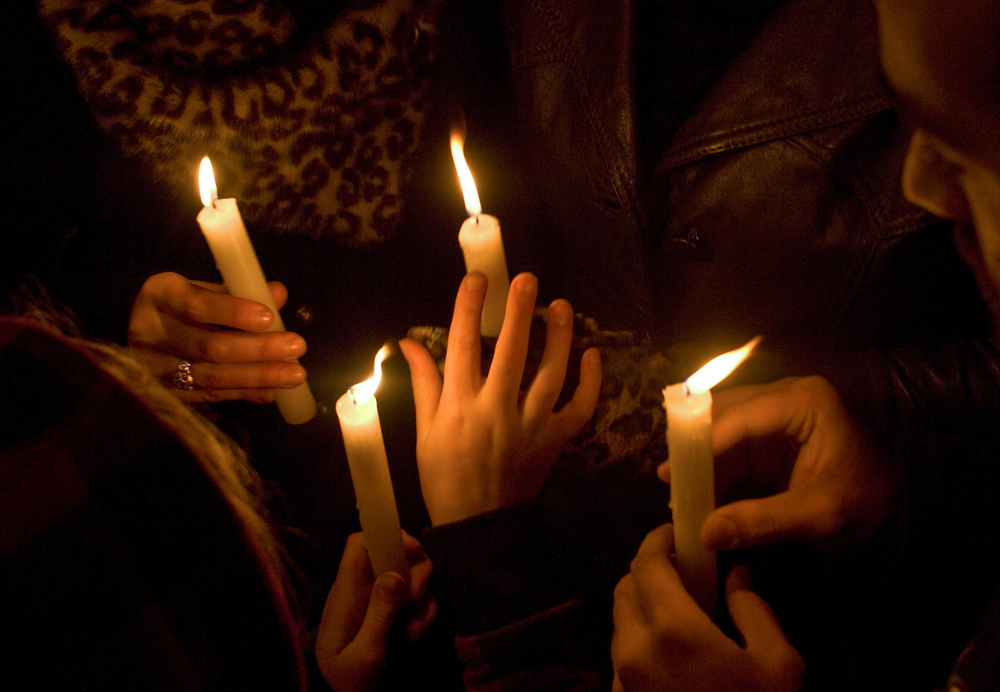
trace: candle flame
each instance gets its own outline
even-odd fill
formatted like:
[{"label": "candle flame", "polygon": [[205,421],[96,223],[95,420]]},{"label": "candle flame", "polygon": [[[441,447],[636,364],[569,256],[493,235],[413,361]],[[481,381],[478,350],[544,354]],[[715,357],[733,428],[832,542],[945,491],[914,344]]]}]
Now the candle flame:
[{"label": "candle flame", "polygon": [[757,336],[741,348],[721,355],[710,361],[685,381],[685,386],[689,394],[700,394],[706,392],[723,380],[745,361],[755,346],[762,340],[762,336]]},{"label": "candle flame", "polygon": [[475,183],[464,155],[464,143],[463,136],[457,132],[453,132],[451,136],[451,149],[464,198],[467,212],[471,216],[476,216],[481,213],[482,209]]},{"label": "candle flame", "polygon": [[207,156],[202,159],[199,171],[199,184],[200,194],[203,205],[207,207],[213,204],[218,198],[218,194],[212,166]]},{"label": "candle flame", "polygon": [[376,353],[374,361],[374,373],[372,377],[349,388],[354,404],[357,406],[365,403],[373,397],[380,383],[382,375],[382,363],[391,353],[391,348],[387,343]]}]

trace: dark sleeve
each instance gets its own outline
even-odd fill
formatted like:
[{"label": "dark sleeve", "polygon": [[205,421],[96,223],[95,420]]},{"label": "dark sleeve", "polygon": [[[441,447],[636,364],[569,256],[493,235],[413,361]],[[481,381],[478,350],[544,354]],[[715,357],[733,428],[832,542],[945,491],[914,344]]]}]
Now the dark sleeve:
[{"label": "dark sleeve", "polygon": [[1000,565],[1000,504],[995,500],[1000,486],[1000,369],[997,350],[987,343],[953,342],[930,348],[913,348],[867,352],[842,361],[825,374],[843,394],[846,405],[870,426],[875,435],[902,470],[905,488],[904,542],[884,605],[899,616],[889,629],[891,647],[929,673],[925,678],[940,681],[970,636],[996,588]]},{"label": "dark sleeve", "polygon": [[637,473],[635,467],[625,463],[579,483],[546,490],[534,500],[424,531],[423,540],[456,621],[456,648],[465,668],[466,688],[534,690],[569,689],[577,690],[608,689],[611,677],[609,653],[613,591],[647,532],[666,520],[666,489],[652,473]]},{"label": "dark sleeve", "polygon": [[986,342],[956,341],[929,348],[909,348],[886,351],[870,351],[839,360],[825,374],[840,391],[848,408],[869,426],[877,440],[900,462],[905,476],[909,518],[911,522],[930,516],[937,522],[962,518],[973,513],[963,510],[944,515],[945,503],[975,504],[989,516],[1000,514],[992,499],[1000,477],[1000,425],[996,424],[1000,406],[1000,353]]}]

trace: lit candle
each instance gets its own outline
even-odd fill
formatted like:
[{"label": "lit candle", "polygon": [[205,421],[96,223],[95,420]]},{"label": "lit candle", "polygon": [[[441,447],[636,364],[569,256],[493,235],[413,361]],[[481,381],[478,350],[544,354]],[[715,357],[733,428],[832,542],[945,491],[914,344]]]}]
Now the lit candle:
[{"label": "lit candle", "polygon": [[704,521],[715,508],[714,485],[714,458],[712,450],[712,398],[710,389],[720,382],[745,360],[762,337],[757,337],[743,347],[715,358],[682,383],[669,386],[663,391],[667,420],[667,441],[670,465],[670,507],[672,515],[677,570],[686,589],[706,613],[714,615],[717,608],[717,566],[715,553],[706,548],[700,539],[700,530]]},{"label": "lit candle", "polygon": [[483,213],[477,190],[463,152],[464,143],[460,134],[453,133],[451,137],[451,150],[458,174],[469,218],[461,226],[459,240],[463,253],[467,272],[481,272],[488,278],[487,291],[481,319],[481,335],[491,337],[498,337],[503,322],[510,283],[498,218]]},{"label": "lit candle", "polygon": [[397,572],[409,580],[409,572],[380,423],[375,393],[381,379],[381,363],[389,354],[389,347],[383,346],[375,356],[374,374],[372,378],[351,387],[336,403],[336,411],[340,422],[351,475],[356,495],[360,521],[375,577],[387,571]]},{"label": "lit candle", "polygon": [[[274,301],[238,209],[236,199],[218,199],[217,190],[213,172],[209,159],[205,157],[202,161],[199,174],[199,182],[201,197],[204,207],[197,217],[197,221],[207,241],[226,288],[231,295],[260,302],[271,310],[274,320],[267,331],[285,331],[285,327]],[[309,421],[316,414],[316,404],[308,384],[306,381],[294,388],[288,389],[278,388],[275,393],[276,403],[281,414],[288,423],[299,424]]]}]

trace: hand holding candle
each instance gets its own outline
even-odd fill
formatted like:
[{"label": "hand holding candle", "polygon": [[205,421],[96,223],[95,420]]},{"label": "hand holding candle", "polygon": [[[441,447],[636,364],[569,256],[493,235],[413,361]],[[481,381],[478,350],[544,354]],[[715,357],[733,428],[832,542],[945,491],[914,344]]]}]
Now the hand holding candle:
[{"label": "hand holding candle", "polygon": [[[826,549],[842,549],[860,545],[893,525],[901,516],[903,482],[897,461],[889,460],[869,432],[848,410],[834,386],[824,378],[813,376],[729,389],[714,396],[713,441],[719,467],[726,466],[726,478],[735,484],[751,478],[757,487],[771,490],[758,497],[738,499],[715,510],[702,526],[701,535],[706,545],[719,551],[790,541],[809,542]],[[724,484],[717,485],[720,493],[728,494]]]},{"label": "hand holding candle", "polygon": [[463,252],[467,272],[481,272],[488,278],[487,293],[481,319],[481,336],[498,337],[503,322],[510,283],[499,222],[495,217],[483,213],[476,186],[464,156],[462,136],[453,133],[451,139],[451,149],[461,185],[469,218],[464,222],[460,230],[459,241]]},{"label": "hand holding candle", "polygon": [[[231,295],[256,301],[268,307],[274,318],[268,331],[284,331],[285,328],[242,220],[235,199],[218,199],[216,186],[210,162],[206,156],[202,162],[199,174],[199,183],[204,209],[198,214],[197,221],[207,241],[225,285]],[[274,395],[280,412],[287,422],[295,424],[307,422],[315,415],[316,405],[307,381],[292,389],[277,389]]]},{"label": "hand holding candle", "polygon": [[399,573],[408,581],[409,571],[378,413],[377,403],[374,394],[381,380],[381,363],[389,354],[389,347],[383,346],[375,356],[373,377],[350,388],[336,403],[336,409],[342,432],[352,479],[354,485],[361,524],[375,576],[390,571]]},{"label": "hand holding candle", "polygon": [[720,382],[745,360],[759,341],[758,337],[739,349],[722,355],[711,361],[684,382],[664,388],[664,404],[667,414],[667,442],[670,460],[670,504],[673,520],[678,572],[685,587],[707,613],[714,616],[717,606],[717,569],[715,553],[705,548],[700,537],[700,530],[703,522],[715,508],[714,485],[714,458],[712,450],[712,397],[710,389]]}]

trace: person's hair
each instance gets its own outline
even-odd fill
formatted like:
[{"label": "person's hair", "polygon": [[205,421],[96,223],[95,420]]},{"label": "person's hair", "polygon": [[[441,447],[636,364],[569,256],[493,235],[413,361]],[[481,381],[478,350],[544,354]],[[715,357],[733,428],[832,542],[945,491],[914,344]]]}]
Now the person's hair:
[{"label": "person's hair", "polygon": [[301,611],[289,582],[288,562],[269,520],[269,514],[264,503],[265,493],[260,477],[249,463],[242,449],[226,434],[196,410],[182,402],[124,347],[83,337],[77,320],[72,311],[54,302],[42,284],[32,276],[20,278],[16,286],[0,304],[0,314],[29,319],[91,353],[101,368],[121,382],[146,404],[153,413],[172,430],[199,462],[206,474],[220,489],[239,520],[248,540],[262,558],[261,570],[268,578],[275,593],[286,602],[301,628]]}]

